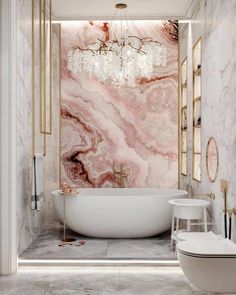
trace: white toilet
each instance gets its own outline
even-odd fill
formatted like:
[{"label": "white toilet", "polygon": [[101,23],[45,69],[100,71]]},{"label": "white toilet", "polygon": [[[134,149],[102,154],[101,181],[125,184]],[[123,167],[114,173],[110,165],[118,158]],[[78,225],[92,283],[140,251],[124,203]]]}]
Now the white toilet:
[{"label": "white toilet", "polygon": [[180,241],[199,240],[222,240],[223,238],[219,235],[217,235],[211,231],[207,232],[192,232],[182,231],[184,232],[180,232],[177,237],[177,243],[182,242]]},{"label": "white toilet", "polygon": [[236,245],[231,241],[227,239],[224,239],[210,232],[211,233],[186,233],[185,237],[186,241],[179,241],[177,245],[177,252],[180,265],[184,273],[190,282],[191,283],[200,289],[208,292],[219,293],[236,293]]}]

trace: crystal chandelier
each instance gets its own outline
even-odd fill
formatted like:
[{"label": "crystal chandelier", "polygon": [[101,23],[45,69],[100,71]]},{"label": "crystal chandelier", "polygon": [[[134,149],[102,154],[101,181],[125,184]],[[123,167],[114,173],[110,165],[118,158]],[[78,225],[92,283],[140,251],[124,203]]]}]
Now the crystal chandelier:
[{"label": "crystal chandelier", "polygon": [[106,41],[107,40],[98,39],[94,42],[91,43],[85,48],[78,46],[71,48],[68,52],[68,69],[73,73],[87,72],[91,78],[91,76],[96,76],[98,80],[103,82],[109,79],[117,86],[126,85],[132,87],[135,85],[138,78],[143,77],[150,79],[154,72],[154,68],[158,66],[165,67],[166,63],[166,49],[160,42],[149,37],[143,37],[141,38],[130,33],[127,19],[124,11],[127,5],[122,3],[118,4],[116,4],[116,8],[123,12],[124,19],[126,22],[127,29],[123,30],[122,20],[120,27],[120,37],[115,36]]}]

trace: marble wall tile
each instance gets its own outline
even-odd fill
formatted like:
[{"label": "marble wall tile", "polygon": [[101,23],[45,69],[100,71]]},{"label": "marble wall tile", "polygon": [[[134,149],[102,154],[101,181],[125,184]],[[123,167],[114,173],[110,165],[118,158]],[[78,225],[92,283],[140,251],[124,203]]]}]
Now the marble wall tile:
[{"label": "marble wall tile", "polygon": [[[53,91],[54,107],[53,135],[47,138],[47,156],[44,158],[45,198],[41,212],[31,211],[31,194],[32,172],[32,10],[31,1],[23,0],[17,2],[17,98],[17,177],[18,181],[17,186],[18,195],[17,202],[18,248],[19,255],[32,242],[45,226],[52,222],[54,217],[51,202],[51,198],[50,194],[51,190],[58,188],[59,180],[59,117],[58,90],[59,80],[58,63],[59,59],[58,38],[58,31],[54,26],[54,62],[53,66],[54,70]],[[35,128],[36,152],[41,154],[43,150],[42,145],[43,143],[42,136],[39,131],[39,95],[40,91],[39,76],[40,72],[39,59],[39,1],[35,0],[35,82],[35,98],[36,102],[35,106],[36,114],[35,121],[36,123]]]},{"label": "marble wall tile", "polygon": [[18,168],[17,172],[18,186],[17,210],[18,238],[18,249],[20,254],[23,249],[29,245],[40,229],[39,217],[37,213],[31,211],[31,181],[32,159],[31,155],[32,151],[31,139],[32,133],[31,99],[32,83],[31,70],[32,66],[31,59],[32,44],[31,33],[31,4],[29,1],[21,0],[17,2],[17,48],[18,46],[17,55],[17,136],[17,160]]},{"label": "marble wall tile", "polygon": [[[228,207],[236,207],[236,183],[234,175],[236,174],[236,138],[234,130],[236,123],[236,103],[235,99],[236,71],[236,61],[235,57],[236,47],[235,22],[236,8],[235,1],[219,1],[209,0],[200,2],[199,8],[188,28],[188,39],[180,37],[180,49],[181,55],[187,55],[191,60],[191,47],[186,51],[186,45],[182,43],[189,42],[193,44],[196,39],[202,36],[202,43],[203,47],[202,52],[202,180],[200,184],[192,180],[191,169],[192,171],[192,138],[191,134],[192,124],[192,111],[191,107],[192,103],[191,89],[189,89],[189,123],[188,121],[189,133],[188,166],[189,173],[187,177],[181,176],[181,187],[186,189],[190,185],[194,186],[195,191],[203,193],[212,192],[216,193],[216,200],[212,202],[211,208],[213,216],[214,230],[223,235],[223,201],[220,184],[221,179],[229,180]],[[207,175],[206,162],[206,148],[208,140],[211,136],[215,137],[219,151],[219,169],[217,178],[215,182],[211,183]],[[191,81],[191,64],[188,73]],[[236,233],[234,228],[234,239],[236,242]]]},{"label": "marble wall tile", "polygon": [[55,24],[53,26],[53,81],[52,85],[53,105],[53,125],[52,135],[47,136],[47,152],[46,156],[44,160],[44,169],[45,173],[44,178],[44,196],[45,198],[42,210],[42,213],[44,228],[50,227],[56,220],[56,213],[54,207],[52,203],[51,192],[54,190],[59,189],[60,165],[60,142],[59,144],[60,136],[60,109],[59,86],[59,81],[60,77],[59,68],[59,26]]},{"label": "marble wall tile", "polygon": [[[134,34],[142,36],[150,36],[164,43],[167,48],[167,67],[160,69],[154,73],[152,79],[148,80],[140,77],[136,87],[115,87],[108,81],[101,83],[94,77],[90,79],[86,73],[74,74],[69,72],[67,68],[67,53],[69,48],[78,44],[82,45],[96,38],[97,33],[104,34],[102,22],[79,22],[75,24],[62,24],[62,65],[63,69],[62,76],[62,138],[61,142],[62,176],[63,181],[76,184],[80,187],[112,187],[114,182],[118,187],[112,171],[112,162],[116,161],[118,170],[120,163],[124,163],[128,176],[126,183],[127,187],[178,187],[178,145],[177,141],[178,135],[178,92],[177,88],[178,72],[177,62],[178,56],[178,44],[171,34],[163,29],[163,23],[157,22],[142,22],[131,25],[131,29]],[[116,31],[118,23],[112,24],[112,30]]]}]

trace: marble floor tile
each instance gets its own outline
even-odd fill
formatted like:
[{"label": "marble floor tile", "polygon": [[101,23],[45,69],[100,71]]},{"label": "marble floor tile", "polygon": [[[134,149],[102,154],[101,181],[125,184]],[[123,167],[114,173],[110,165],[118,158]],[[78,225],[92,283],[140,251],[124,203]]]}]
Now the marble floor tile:
[{"label": "marble floor tile", "polygon": [[107,257],[131,258],[152,258],[175,259],[176,255],[170,245],[170,240],[162,240],[154,238],[152,239],[119,239],[109,240],[108,243]]},{"label": "marble floor tile", "polygon": [[138,281],[151,282],[156,280],[157,276],[159,280],[172,281],[176,281],[181,282],[188,283],[188,281],[180,267],[143,267],[139,269],[140,268],[134,267],[129,267],[127,268],[125,267],[120,269],[120,281],[125,281],[134,280]]},{"label": "marble floor tile", "polygon": [[48,295],[75,295],[142,295],[194,295],[180,268],[176,267],[165,267],[161,268],[147,267],[94,267],[68,268],[57,268],[53,267],[41,268],[31,268],[20,268],[18,274],[11,277],[0,277],[0,295],[39,295],[43,294]]},{"label": "marble floor tile", "polygon": [[43,284],[32,282],[28,282],[26,283],[22,281],[15,281],[4,283],[0,281],[0,294],[3,295],[44,295],[47,290],[49,286],[49,284],[47,284],[41,283]]},{"label": "marble floor tile", "polygon": [[168,232],[153,238],[141,239],[103,239],[91,238],[79,235],[73,231],[67,230],[67,236],[76,238],[76,241],[64,246],[60,246],[63,235],[62,228],[57,226],[56,228],[52,228],[39,235],[35,241],[23,252],[20,258],[29,259],[66,259],[105,258],[142,258],[146,259],[151,258],[172,259],[176,259],[176,255],[171,246],[170,245],[170,235]]},{"label": "marble floor tile", "polygon": [[86,271],[86,269],[72,273],[69,276],[55,280],[49,287],[46,293],[47,295],[62,294],[74,294],[93,295],[97,294],[100,295],[107,294],[111,294],[117,288],[119,281],[119,269],[111,269],[109,268],[104,270],[100,268],[96,270],[92,270]]},{"label": "marble floor tile", "polygon": [[[94,258],[101,257],[106,257],[108,244],[108,241],[104,239],[93,239],[77,235],[71,231],[68,232],[68,236],[76,238],[76,241],[71,243],[64,246],[61,240],[63,236],[62,233],[58,233],[57,231],[51,231],[40,235],[23,253],[21,256],[28,259],[42,258],[57,259],[83,258],[87,258],[94,257]],[[79,242],[83,241],[83,245]]]},{"label": "marble floor tile", "polygon": [[158,278],[156,281],[151,283],[149,282],[143,282],[133,281],[128,284],[126,283],[128,282],[120,282],[119,287],[119,292],[116,294],[123,295],[131,294],[140,295],[167,295],[171,294],[178,295],[191,295],[193,294],[190,287],[188,285],[184,284],[177,284],[174,282],[170,285],[171,284],[166,284],[165,281],[160,281]]},{"label": "marble floor tile", "polygon": [[143,269],[127,268],[121,269],[120,274],[120,287],[121,289],[119,294],[128,294],[127,287],[132,285],[132,294],[143,294],[147,295],[152,294],[162,295],[166,294],[187,295],[193,295],[192,290],[184,275],[180,268],[170,268],[167,267],[163,268],[149,268]]},{"label": "marble floor tile", "polygon": [[70,280],[66,280],[58,282],[52,283],[45,294],[50,295],[61,294],[65,295],[63,294],[90,295],[105,295],[113,294],[118,288],[119,283],[118,279],[118,275],[115,281],[110,279],[105,281],[103,280],[98,280],[94,281],[88,280],[89,281],[83,280],[79,278],[75,278]]}]

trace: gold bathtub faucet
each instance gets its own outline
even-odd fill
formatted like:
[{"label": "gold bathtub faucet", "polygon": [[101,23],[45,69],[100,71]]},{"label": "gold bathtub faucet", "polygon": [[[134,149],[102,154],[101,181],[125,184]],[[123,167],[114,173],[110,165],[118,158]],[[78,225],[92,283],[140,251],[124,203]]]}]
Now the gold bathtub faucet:
[{"label": "gold bathtub faucet", "polygon": [[229,209],[227,209],[227,211],[230,216],[235,215],[236,215],[236,206],[235,208]]},{"label": "gold bathtub faucet", "polygon": [[215,200],[215,193],[201,193],[193,195],[196,197],[194,198],[202,197],[200,196],[204,197],[207,197],[211,199],[211,200]]},{"label": "gold bathtub faucet", "polygon": [[125,188],[125,179],[127,179],[127,174],[125,170],[124,169],[123,164],[120,165],[120,171],[116,171],[115,168],[115,164],[113,161],[113,172],[116,177],[117,175],[120,183],[120,186],[123,188]]}]

